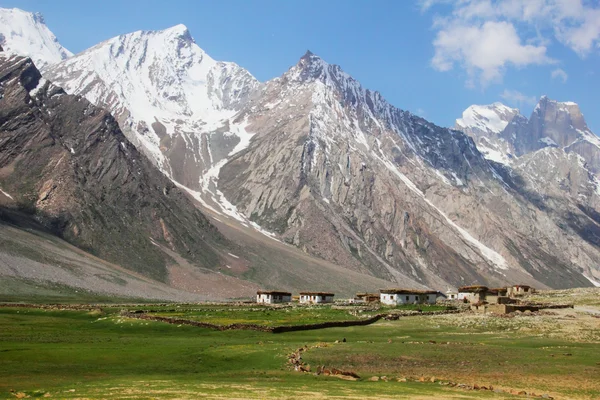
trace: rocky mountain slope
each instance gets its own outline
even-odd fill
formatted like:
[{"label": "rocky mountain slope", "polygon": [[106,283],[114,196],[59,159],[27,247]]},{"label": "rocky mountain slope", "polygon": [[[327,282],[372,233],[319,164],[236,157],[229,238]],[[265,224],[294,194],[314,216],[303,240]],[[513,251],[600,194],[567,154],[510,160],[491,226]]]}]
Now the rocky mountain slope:
[{"label": "rocky mountain slope", "polygon": [[[516,280],[551,286],[591,284],[582,274],[595,275],[600,254],[596,245],[580,237],[574,229],[562,225],[561,218],[548,213],[519,187],[519,177],[505,174],[485,159],[468,136],[455,131],[438,127],[420,118],[391,106],[377,93],[365,89],[337,66],[329,64],[309,52],[283,76],[266,83],[265,88],[239,113],[237,122],[245,121],[247,131],[254,133],[249,146],[233,156],[220,170],[217,186],[243,215],[306,251],[355,269],[367,269],[388,279],[405,282],[407,278],[432,286],[486,281],[498,284]],[[571,211],[585,219],[584,213],[575,209]]]},{"label": "rocky mountain slope", "polygon": [[0,45],[6,51],[30,57],[38,68],[43,71],[49,65],[57,63],[70,57],[72,53],[66,49],[60,44],[55,36],[47,27],[41,14],[28,12],[14,8],[12,9],[0,8]]},{"label": "rocky mountain slope", "polygon": [[[442,287],[476,283],[498,285],[517,281],[543,287],[589,286],[600,277],[598,195],[593,164],[577,157],[594,138],[573,105],[544,101],[529,120],[502,104],[468,109],[457,127],[468,133],[439,127],[387,103],[380,94],[366,89],[337,66],[329,64],[310,52],[280,77],[261,84],[238,65],[214,61],[196,45],[185,27],[177,26],[163,31],[134,33],[111,39],[47,69],[45,74],[68,90],[110,110],[131,142],[179,186],[192,193],[217,220],[244,230],[251,227],[356,274],[381,278],[398,285]],[[547,168],[547,157],[557,157],[564,161],[558,169]],[[287,272],[284,259],[271,273]],[[553,145],[561,146],[562,153],[542,149]],[[551,120],[564,122],[548,128]],[[560,142],[560,134],[570,139]]]},{"label": "rocky mountain slope", "polygon": [[66,94],[63,90],[42,78],[30,59],[0,52],[0,183],[5,199],[68,241],[105,259],[162,280],[166,279],[169,258],[159,247],[164,246],[201,266],[213,269],[221,264],[220,250],[228,243],[177,187],[154,167],[122,134],[115,120],[108,112],[93,105],[83,98]]}]

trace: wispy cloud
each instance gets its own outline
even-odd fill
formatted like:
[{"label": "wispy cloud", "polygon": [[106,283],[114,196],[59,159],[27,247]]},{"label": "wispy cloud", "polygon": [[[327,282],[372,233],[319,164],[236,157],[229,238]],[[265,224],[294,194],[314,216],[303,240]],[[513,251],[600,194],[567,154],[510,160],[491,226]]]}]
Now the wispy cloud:
[{"label": "wispy cloud", "polygon": [[528,106],[535,105],[538,101],[535,96],[528,96],[516,90],[505,89],[500,95],[501,98],[510,105],[520,108],[524,106]]},{"label": "wispy cloud", "polygon": [[568,79],[568,75],[563,69],[559,68],[557,68],[551,72],[551,78],[554,79],[558,79],[562,80],[563,83],[566,83]]},{"label": "wispy cloud", "polygon": [[488,21],[479,26],[464,24],[460,22],[452,22],[441,30],[434,41],[435,54],[432,60],[433,67],[441,71],[448,71],[458,64],[468,72],[470,79],[469,83],[473,85],[477,79],[483,87],[494,82],[501,82],[506,66],[524,67],[533,64],[546,64],[554,62],[547,54],[546,46],[538,46],[522,43],[515,28],[511,23],[503,21],[502,22]]},{"label": "wispy cloud", "polygon": [[550,64],[555,61],[548,55],[548,45],[559,42],[571,49],[582,58],[600,49],[600,5],[597,1],[571,0],[419,0],[418,4],[423,12],[435,12],[433,19],[433,27],[437,32],[433,43],[435,51],[432,61],[432,66],[441,71],[447,71],[457,66],[466,70],[471,84],[478,81],[483,86],[493,82],[500,82],[507,68],[514,67],[519,68],[533,65]]}]

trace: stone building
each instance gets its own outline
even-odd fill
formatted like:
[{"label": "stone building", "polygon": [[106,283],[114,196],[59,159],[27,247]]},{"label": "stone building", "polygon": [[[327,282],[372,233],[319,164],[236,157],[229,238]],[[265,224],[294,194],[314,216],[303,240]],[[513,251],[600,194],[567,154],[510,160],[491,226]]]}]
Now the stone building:
[{"label": "stone building", "polygon": [[463,300],[472,304],[476,304],[485,301],[488,289],[486,286],[476,285],[471,286],[463,286],[458,289],[458,299]]},{"label": "stone building", "polygon": [[376,293],[357,293],[354,299],[353,298],[353,302],[358,303],[368,303],[379,302],[380,300],[380,295]]},{"label": "stone building", "polygon": [[291,302],[291,293],[287,292],[279,291],[270,291],[259,290],[257,293],[257,303],[264,303],[269,304]]},{"label": "stone building", "polygon": [[435,304],[437,297],[437,291],[407,289],[406,289],[380,289],[380,303],[388,305],[415,304]]},{"label": "stone building", "polygon": [[303,304],[312,304],[333,303],[334,293],[324,292],[300,292],[299,302]]},{"label": "stone building", "polygon": [[519,296],[535,292],[535,289],[530,286],[526,285],[512,285],[514,286],[508,288],[507,291],[507,295],[511,297],[515,296]]}]

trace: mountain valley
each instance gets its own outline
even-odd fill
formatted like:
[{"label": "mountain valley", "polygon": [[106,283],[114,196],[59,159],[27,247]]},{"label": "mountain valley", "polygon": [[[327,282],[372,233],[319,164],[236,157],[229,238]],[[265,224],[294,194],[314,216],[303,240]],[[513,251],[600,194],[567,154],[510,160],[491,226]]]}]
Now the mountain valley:
[{"label": "mountain valley", "polygon": [[[74,56],[60,45],[40,18],[28,13],[18,18],[2,8],[0,20],[8,21],[1,32],[0,99],[0,188],[7,221],[14,225],[15,212],[77,247],[112,264],[190,294],[209,276],[231,287],[223,297],[244,297],[260,286],[293,290],[314,288],[348,293],[390,286],[443,289],[471,284],[502,285],[517,282],[544,288],[561,288],[600,285],[600,139],[588,128],[577,104],[542,98],[529,119],[502,103],[469,107],[449,130],[391,105],[377,92],[367,89],[340,68],[309,52],[281,76],[262,83],[237,64],[214,60],[198,46],[183,24],[159,31],[140,31],[112,38]],[[21,37],[32,37],[41,47],[21,46]]]}]

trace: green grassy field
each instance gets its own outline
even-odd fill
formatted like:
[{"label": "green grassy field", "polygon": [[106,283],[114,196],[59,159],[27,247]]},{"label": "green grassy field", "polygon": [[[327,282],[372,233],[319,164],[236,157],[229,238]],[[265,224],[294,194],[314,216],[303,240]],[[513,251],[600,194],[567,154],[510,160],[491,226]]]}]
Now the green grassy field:
[{"label": "green grassy field", "polygon": [[[600,398],[600,347],[598,342],[572,342],[568,337],[554,338],[539,332],[519,331],[521,324],[512,320],[506,329],[490,331],[486,323],[469,323],[467,328],[462,327],[463,322],[478,317],[448,316],[423,316],[402,318],[397,321],[384,321],[368,326],[273,334],[251,331],[216,331],[194,327],[123,318],[116,307],[100,312],[0,308],[0,398],[14,398],[19,392],[32,397],[121,399],[174,398],[295,398],[299,397],[398,398],[516,398],[510,394],[485,391],[469,391],[429,382],[431,376],[442,379],[551,394],[557,398]],[[287,355],[303,345],[313,346],[325,342],[327,347],[312,348],[304,354],[304,361],[314,368],[318,365],[353,370],[361,376],[360,381],[344,381],[337,378],[295,372],[287,365]],[[426,378],[428,382],[370,382],[367,378],[375,376]]]},{"label": "green grassy field", "polygon": [[226,305],[208,306],[185,306],[168,307],[167,305],[161,308],[170,310],[162,312],[160,307],[152,315],[164,317],[180,318],[219,325],[240,324],[254,324],[272,327],[277,326],[313,324],[323,322],[355,320],[367,319],[381,313],[409,310],[436,311],[445,310],[447,307],[432,305],[409,305],[392,308],[387,307],[366,309],[362,307],[350,306],[346,307],[314,306],[303,307],[293,306],[274,307],[253,305],[249,306]]}]

